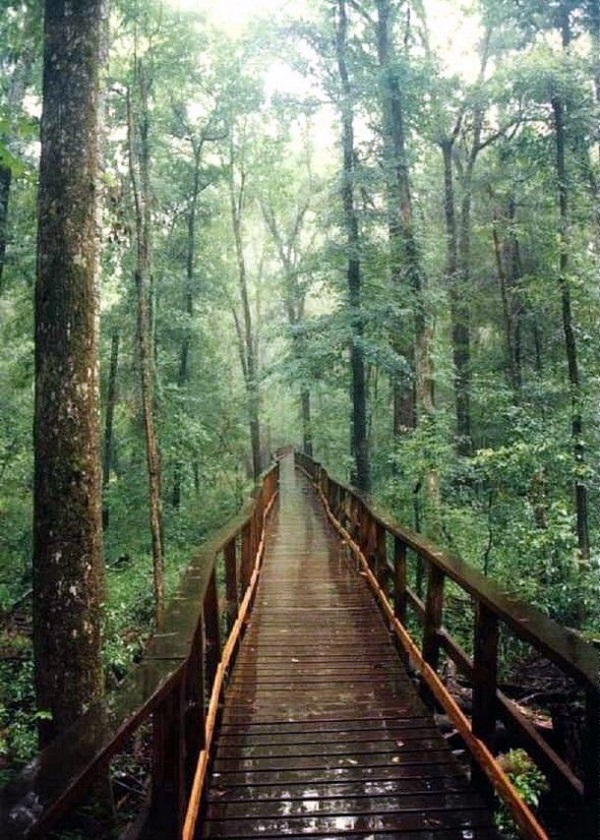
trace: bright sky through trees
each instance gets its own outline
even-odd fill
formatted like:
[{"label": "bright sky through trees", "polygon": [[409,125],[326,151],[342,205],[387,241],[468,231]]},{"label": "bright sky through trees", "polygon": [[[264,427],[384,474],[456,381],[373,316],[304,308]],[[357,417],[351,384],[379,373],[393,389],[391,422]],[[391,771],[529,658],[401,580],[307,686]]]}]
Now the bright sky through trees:
[{"label": "bright sky through trees", "polygon": [[[474,79],[478,69],[478,61],[475,55],[475,47],[481,34],[478,18],[468,11],[469,4],[454,0],[425,0],[424,5],[433,49],[446,61],[448,74],[458,73],[468,80]],[[207,12],[214,23],[231,34],[240,33],[251,19],[263,16],[273,17],[290,12],[300,16],[307,4],[301,0],[240,0],[167,0],[171,5],[186,10],[195,9]],[[284,86],[288,84],[284,74],[279,73],[279,78],[284,80]]]}]

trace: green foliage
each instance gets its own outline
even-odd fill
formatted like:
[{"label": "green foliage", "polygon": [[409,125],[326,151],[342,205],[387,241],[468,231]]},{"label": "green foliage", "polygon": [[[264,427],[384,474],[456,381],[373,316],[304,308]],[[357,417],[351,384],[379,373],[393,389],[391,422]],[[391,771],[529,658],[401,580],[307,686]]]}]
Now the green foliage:
[{"label": "green foliage", "polygon": [[43,719],[47,713],[36,710],[33,689],[33,663],[29,641],[23,640],[18,645],[13,638],[11,644],[12,659],[7,659],[0,662],[0,784],[6,783],[14,774],[15,770],[21,767],[33,757],[37,747],[37,721]]},{"label": "green foliage", "polygon": [[[541,795],[549,789],[548,781],[523,749],[509,751],[498,758],[503,769],[526,804],[535,810],[539,805]],[[517,840],[521,835],[511,817],[508,807],[501,802],[495,818],[497,828],[507,840]]]}]

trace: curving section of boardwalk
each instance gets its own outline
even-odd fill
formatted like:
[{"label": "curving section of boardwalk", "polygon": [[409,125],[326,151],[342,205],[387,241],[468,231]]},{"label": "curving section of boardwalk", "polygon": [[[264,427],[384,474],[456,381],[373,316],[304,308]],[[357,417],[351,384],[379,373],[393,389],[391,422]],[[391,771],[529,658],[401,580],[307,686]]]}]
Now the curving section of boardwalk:
[{"label": "curving section of boardwalk", "polygon": [[382,838],[482,840],[497,837],[490,812],[472,789],[408,676],[366,584],[326,520],[311,489],[287,458],[281,465],[281,497],[268,529],[264,564],[256,600],[227,693],[199,836],[233,839],[249,837]]}]

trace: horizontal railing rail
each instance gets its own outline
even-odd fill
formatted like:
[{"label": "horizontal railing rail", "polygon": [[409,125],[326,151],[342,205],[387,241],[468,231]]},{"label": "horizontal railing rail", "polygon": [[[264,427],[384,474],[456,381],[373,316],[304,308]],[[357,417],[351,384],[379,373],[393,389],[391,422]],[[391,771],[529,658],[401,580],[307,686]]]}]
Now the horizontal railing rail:
[{"label": "horizontal railing rail", "polygon": [[[296,462],[318,488],[329,516],[353,552],[365,561],[365,572],[406,655],[421,674],[426,701],[442,704],[473,753],[485,751],[491,758],[496,750],[497,725],[501,722],[508,730],[515,744],[523,747],[548,778],[553,790],[574,803],[574,812],[582,814],[581,832],[572,836],[600,836],[598,805],[600,790],[600,656],[596,648],[571,631],[564,628],[538,610],[509,595],[478,570],[376,510],[355,489],[332,478],[321,465],[305,455],[296,452]],[[554,663],[578,687],[585,706],[585,736],[583,740],[581,767],[574,769],[560,752],[499,688],[500,647],[499,642],[501,627]],[[469,656],[444,625],[445,584],[448,579],[467,594],[473,607],[473,656]],[[472,710],[470,723],[458,708],[448,709],[451,699],[439,679],[442,652],[472,685]],[[473,776],[485,789],[498,773],[486,767],[486,759],[479,755],[473,765]],[[410,551],[413,555],[427,589],[423,599],[409,584]],[[423,630],[418,646],[407,631],[407,620],[411,613]],[[524,837],[539,837],[523,815],[514,815]]]},{"label": "horizontal railing rail", "polygon": [[278,493],[279,465],[275,463],[262,477],[252,500],[201,549],[184,575],[176,596],[170,602],[161,625],[147,646],[144,657],[106,704],[96,704],[48,747],[12,782],[0,792],[0,837],[5,838],[45,837],[58,820],[81,802],[92,785],[114,757],[123,752],[129,739],[149,720],[152,724],[151,748],[152,752],[151,784],[146,812],[139,821],[140,827],[146,817],[162,827],[166,838],[180,835],[199,760],[206,749],[214,715],[210,701],[216,683],[224,681],[220,664],[223,652],[231,659],[235,644],[230,634],[233,629],[240,638],[240,612],[247,607],[253,574],[263,550],[265,521]]}]

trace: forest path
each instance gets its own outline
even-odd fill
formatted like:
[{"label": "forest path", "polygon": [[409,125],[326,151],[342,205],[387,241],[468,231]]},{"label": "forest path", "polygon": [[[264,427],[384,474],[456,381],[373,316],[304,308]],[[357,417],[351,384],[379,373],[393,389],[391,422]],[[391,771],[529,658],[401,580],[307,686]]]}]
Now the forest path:
[{"label": "forest path", "polygon": [[295,470],[291,456],[281,462],[280,498],[268,524],[264,562],[255,604],[226,695],[222,724],[219,730],[205,808],[198,836],[229,838],[256,837],[375,838],[460,838],[470,840],[498,837],[490,811],[472,788],[409,678],[366,583],[328,522],[309,483]]}]

